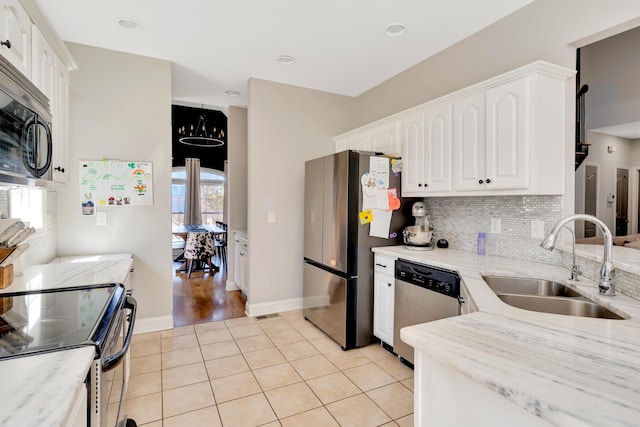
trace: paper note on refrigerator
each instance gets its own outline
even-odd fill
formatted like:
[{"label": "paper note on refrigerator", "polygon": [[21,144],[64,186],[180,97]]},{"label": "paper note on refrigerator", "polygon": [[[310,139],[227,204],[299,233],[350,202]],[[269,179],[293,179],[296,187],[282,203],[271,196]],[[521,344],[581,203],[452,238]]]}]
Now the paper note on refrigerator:
[{"label": "paper note on refrigerator", "polygon": [[376,186],[379,189],[384,189],[388,188],[389,184],[389,158],[385,157],[378,157],[372,156],[371,158],[370,156],[369,174],[375,178]]},{"label": "paper note on refrigerator", "polygon": [[389,211],[374,209],[373,212],[373,219],[370,224],[369,235],[373,237],[389,238],[392,213],[394,211]]}]

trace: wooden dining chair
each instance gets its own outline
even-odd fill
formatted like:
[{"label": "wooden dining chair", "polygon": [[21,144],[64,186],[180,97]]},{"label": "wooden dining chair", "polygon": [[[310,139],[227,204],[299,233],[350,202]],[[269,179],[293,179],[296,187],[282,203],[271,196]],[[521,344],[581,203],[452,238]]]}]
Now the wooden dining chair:
[{"label": "wooden dining chair", "polygon": [[188,271],[187,276],[189,279],[193,268],[194,261],[199,264],[207,262],[211,274],[213,274],[213,270],[214,266],[211,258],[214,256],[215,252],[214,240],[210,232],[188,232],[185,246],[184,257],[187,261],[188,265]]}]

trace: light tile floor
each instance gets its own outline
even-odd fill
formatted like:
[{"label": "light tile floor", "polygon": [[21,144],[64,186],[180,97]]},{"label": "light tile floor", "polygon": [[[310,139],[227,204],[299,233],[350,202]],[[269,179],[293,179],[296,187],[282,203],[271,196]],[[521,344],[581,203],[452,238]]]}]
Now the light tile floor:
[{"label": "light tile floor", "polygon": [[303,318],[300,310],[260,320],[248,317],[182,327],[166,331],[136,335],[131,345],[131,373],[127,399],[128,414],[142,427],[202,426],[413,426],[413,371],[399,362],[397,358],[377,344],[344,352],[337,344]]}]

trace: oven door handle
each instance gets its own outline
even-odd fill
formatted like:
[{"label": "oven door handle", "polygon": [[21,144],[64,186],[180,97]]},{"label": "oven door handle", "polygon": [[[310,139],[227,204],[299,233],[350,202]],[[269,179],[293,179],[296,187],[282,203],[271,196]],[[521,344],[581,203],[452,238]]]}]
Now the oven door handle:
[{"label": "oven door handle", "polygon": [[124,309],[128,309],[132,312],[129,315],[129,324],[127,329],[127,333],[124,339],[122,349],[118,352],[108,357],[106,357],[102,363],[102,371],[106,372],[116,367],[129,349],[133,333],[137,308],[137,301],[131,296],[127,296],[125,300]]}]

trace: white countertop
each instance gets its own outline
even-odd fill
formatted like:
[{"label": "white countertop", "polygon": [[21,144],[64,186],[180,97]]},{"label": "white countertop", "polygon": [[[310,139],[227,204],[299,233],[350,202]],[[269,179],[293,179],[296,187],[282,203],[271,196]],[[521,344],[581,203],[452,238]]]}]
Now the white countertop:
[{"label": "white countertop", "polygon": [[69,416],[74,397],[78,388],[84,381],[94,358],[95,349],[91,346],[76,349],[16,358],[0,361],[0,376],[2,383],[0,390],[0,401],[2,405],[0,412],[0,425],[5,426],[38,427],[56,427],[64,425]]},{"label": "white countertop", "polygon": [[25,268],[22,275],[14,277],[13,284],[4,289],[0,289],[0,293],[5,293],[73,287],[107,283],[124,283],[133,263],[133,258],[119,258],[111,260],[61,263],[29,266]]},{"label": "white countertop", "polygon": [[[438,362],[485,386],[554,425],[563,426],[640,426],[640,302],[620,294],[612,297],[599,296],[596,282],[583,278],[578,282],[568,281],[569,272],[566,268],[497,257],[479,256],[474,253],[445,249],[424,252],[407,250],[400,247],[373,248],[374,252],[458,271],[472,298],[479,308],[478,312],[401,329],[401,338],[415,348],[428,354]],[[540,313],[518,309],[505,304],[491,291],[482,278],[483,274],[495,274],[552,279],[563,283],[621,315],[628,320],[596,319]]]},{"label": "white countertop", "polygon": [[[0,400],[1,404],[0,417],[0,426],[62,426],[65,421],[78,386],[84,381],[96,350],[91,346],[74,349],[0,360]],[[14,283],[5,289],[0,290],[0,293],[64,288],[106,283],[124,283],[134,261],[131,257],[115,256],[108,256],[101,261],[63,262],[55,264],[37,265],[26,267],[23,274],[14,278]]]}]

